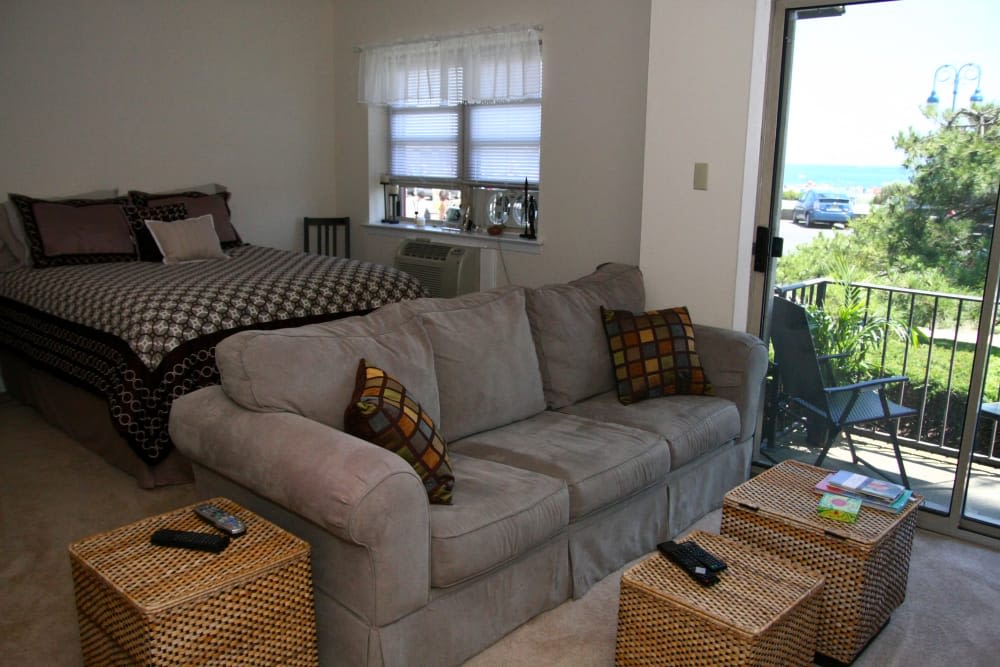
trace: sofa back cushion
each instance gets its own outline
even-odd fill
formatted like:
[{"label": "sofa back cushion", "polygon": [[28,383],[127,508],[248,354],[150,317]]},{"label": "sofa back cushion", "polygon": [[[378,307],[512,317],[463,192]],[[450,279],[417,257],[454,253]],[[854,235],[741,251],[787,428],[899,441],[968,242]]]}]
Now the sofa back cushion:
[{"label": "sofa back cushion", "polygon": [[524,288],[505,287],[450,299],[420,299],[400,304],[402,308],[419,314],[434,351],[434,364],[440,399],[441,418],[438,423],[447,441],[451,442],[464,436],[498,427],[535,415],[546,408],[537,358],[526,311]]},{"label": "sofa back cushion", "polygon": [[231,399],[246,408],[259,411],[289,411],[343,431],[345,409],[353,395],[359,361],[363,358],[392,374],[418,397],[423,408],[434,422],[440,423],[440,411],[433,355],[429,339],[418,317],[399,309],[400,304],[391,304],[365,316],[355,316],[330,322],[278,330],[240,332],[221,341],[215,351],[224,390]]},{"label": "sofa back cushion", "polygon": [[527,311],[537,351],[546,402],[550,409],[559,409],[586,398],[611,390],[615,387],[614,374],[600,311],[601,307],[639,312],[644,310],[645,296],[642,275],[638,267],[624,264],[604,264],[590,274],[566,284],[547,285],[527,292]]}]

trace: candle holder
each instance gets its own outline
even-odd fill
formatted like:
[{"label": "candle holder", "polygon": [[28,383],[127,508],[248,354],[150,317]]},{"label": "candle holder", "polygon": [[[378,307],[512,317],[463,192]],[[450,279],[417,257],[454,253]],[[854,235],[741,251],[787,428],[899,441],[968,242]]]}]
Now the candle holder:
[{"label": "candle holder", "polygon": [[535,225],[537,213],[537,204],[533,195],[529,195],[529,184],[528,179],[525,179],[521,213],[524,223],[524,231],[520,235],[521,238],[532,240],[537,239]]},{"label": "candle holder", "polygon": [[385,216],[381,221],[385,224],[398,224],[399,218],[399,186],[389,182],[388,177],[383,176],[381,183],[383,187],[384,195],[384,206]]},{"label": "candle holder", "polygon": [[537,238],[536,229],[537,205],[534,195],[532,195],[527,198],[525,216],[526,223],[525,232],[520,235],[523,238],[533,240]]}]

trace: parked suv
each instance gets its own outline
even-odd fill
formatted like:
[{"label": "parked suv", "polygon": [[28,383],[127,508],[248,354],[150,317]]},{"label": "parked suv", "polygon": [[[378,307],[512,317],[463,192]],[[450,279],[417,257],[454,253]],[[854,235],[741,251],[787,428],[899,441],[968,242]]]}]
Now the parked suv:
[{"label": "parked suv", "polygon": [[807,227],[815,223],[822,223],[831,226],[836,223],[848,224],[853,214],[851,199],[848,195],[836,192],[817,190],[808,190],[795,205],[792,215],[793,222],[804,222]]}]

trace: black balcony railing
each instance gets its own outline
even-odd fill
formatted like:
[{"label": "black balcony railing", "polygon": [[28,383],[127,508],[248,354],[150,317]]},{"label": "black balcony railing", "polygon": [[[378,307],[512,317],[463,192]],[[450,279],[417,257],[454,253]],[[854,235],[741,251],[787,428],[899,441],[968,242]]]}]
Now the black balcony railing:
[{"label": "black balcony railing", "polygon": [[[883,375],[906,375],[910,380],[901,385],[893,399],[918,410],[918,417],[900,421],[899,430],[901,444],[907,447],[957,458],[965,418],[973,355],[982,304],[980,297],[861,283],[848,283],[864,305],[865,318],[882,317],[917,335],[903,339],[889,335],[882,336],[881,349],[867,351],[866,359]],[[975,461],[1000,468],[1000,430],[997,426],[1000,416],[1000,350],[992,347],[982,408],[979,413],[973,457]],[[818,278],[774,288],[776,295],[816,308],[836,308],[843,298],[845,285],[829,278]],[[880,439],[889,435],[872,426],[869,434]]]}]

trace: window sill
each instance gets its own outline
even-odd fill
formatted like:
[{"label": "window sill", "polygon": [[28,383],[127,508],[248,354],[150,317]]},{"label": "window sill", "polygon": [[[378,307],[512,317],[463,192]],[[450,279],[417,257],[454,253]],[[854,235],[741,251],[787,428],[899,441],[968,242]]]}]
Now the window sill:
[{"label": "window sill", "polygon": [[383,236],[393,236],[401,238],[425,238],[435,242],[445,243],[458,246],[474,247],[532,254],[541,254],[543,243],[541,239],[523,239],[513,230],[493,237],[484,231],[470,232],[461,231],[455,228],[430,225],[419,226],[411,223],[402,222],[397,224],[375,222],[362,224],[362,227],[370,233]]}]

